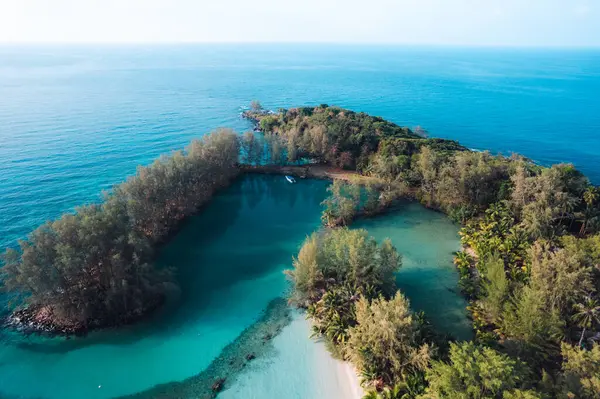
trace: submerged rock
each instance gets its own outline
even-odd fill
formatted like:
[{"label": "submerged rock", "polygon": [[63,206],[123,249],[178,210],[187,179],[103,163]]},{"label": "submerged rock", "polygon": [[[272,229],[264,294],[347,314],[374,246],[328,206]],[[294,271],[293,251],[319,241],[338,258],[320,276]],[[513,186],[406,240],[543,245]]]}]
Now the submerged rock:
[{"label": "submerged rock", "polygon": [[[230,384],[241,371],[248,365],[248,361],[267,356],[274,350],[271,339],[292,321],[291,311],[285,298],[277,298],[271,301],[260,319],[241,333],[235,340],[225,347],[217,358],[207,368],[196,375],[179,382],[175,382],[158,385],[146,391],[123,397],[131,399],[160,399],[183,398],[195,398],[204,399],[214,398],[220,390],[224,390],[225,380]],[[270,340],[264,340],[267,335]],[[220,380],[222,384],[217,384]]]},{"label": "submerged rock", "polygon": [[226,379],[224,378],[218,378],[213,384],[211,390],[216,393],[221,391],[223,389]]}]

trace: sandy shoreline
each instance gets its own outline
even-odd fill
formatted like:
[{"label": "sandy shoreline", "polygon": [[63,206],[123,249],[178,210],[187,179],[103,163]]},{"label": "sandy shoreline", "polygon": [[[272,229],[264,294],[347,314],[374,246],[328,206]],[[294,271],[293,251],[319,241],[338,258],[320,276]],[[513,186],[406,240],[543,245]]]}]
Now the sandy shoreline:
[{"label": "sandy shoreline", "polygon": [[311,164],[302,166],[284,165],[286,166],[275,165],[253,166],[243,165],[240,167],[243,172],[250,173],[267,174],[288,175],[300,178],[308,178],[332,180],[343,180],[351,182],[359,181],[364,182],[382,183],[382,180],[374,177],[366,176],[360,174],[355,171],[334,167],[323,164]]},{"label": "sandy shoreline", "polygon": [[230,387],[218,395],[219,399],[265,399],[269,398],[308,399],[324,398],[333,399],[362,399],[364,392],[360,386],[359,379],[351,364],[334,359],[326,349],[324,343],[310,338],[310,324],[301,313],[295,312],[293,320],[273,341],[276,351],[275,356],[265,359],[257,359],[255,363],[249,365],[247,370],[237,377]]},{"label": "sandy shoreline", "polygon": [[[365,393],[360,385],[359,378],[353,365],[348,362],[343,361],[333,358],[326,348],[325,344],[321,340],[313,343],[317,353],[318,365],[315,365],[315,373],[319,373],[320,378],[328,379],[333,387],[335,387],[335,391],[328,392],[329,397],[342,399],[362,399]],[[305,321],[310,329],[310,322],[305,320]]]},{"label": "sandy shoreline", "polygon": [[341,363],[340,367],[342,372],[344,372],[348,382],[349,390],[348,394],[348,398],[357,399],[362,399],[365,394],[365,392],[361,386],[359,380],[356,370],[350,363],[346,362],[339,362]]}]

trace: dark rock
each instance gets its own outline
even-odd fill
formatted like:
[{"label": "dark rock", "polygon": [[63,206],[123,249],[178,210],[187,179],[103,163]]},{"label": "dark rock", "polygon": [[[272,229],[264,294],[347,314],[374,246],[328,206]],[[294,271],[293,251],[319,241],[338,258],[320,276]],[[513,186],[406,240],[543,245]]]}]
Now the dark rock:
[{"label": "dark rock", "polygon": [[256,357],[254,353],[251,353],[246,355],[246,360],[249,361],[250,361],[256,358]]},{"label": "dark rock", "polygon": [[213,383],[212,388],[211,388],[213,392],[219,392],[223,389],[226,379],[224,378],[219,378]]}]

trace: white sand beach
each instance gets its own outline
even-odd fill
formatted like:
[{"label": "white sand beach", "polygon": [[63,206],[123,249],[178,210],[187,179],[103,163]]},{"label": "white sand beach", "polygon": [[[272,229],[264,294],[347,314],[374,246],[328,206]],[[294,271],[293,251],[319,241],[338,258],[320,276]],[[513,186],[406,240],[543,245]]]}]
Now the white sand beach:
[{"label": "white sand beach", "polygon": [[326,349],[324,344],[309,338],[310,334],[310,325],[301,313],[296,313],[292,322],[273,341],[276,351],[274,356],[258,360],[249,366],[247,371],[241,374],[231,386],[220,394],[218,398],[227,399],[268,399],[275,398],[298,399],[361,399],[364,395],[357,376],[352,366],[348,363],[333,359]]}]

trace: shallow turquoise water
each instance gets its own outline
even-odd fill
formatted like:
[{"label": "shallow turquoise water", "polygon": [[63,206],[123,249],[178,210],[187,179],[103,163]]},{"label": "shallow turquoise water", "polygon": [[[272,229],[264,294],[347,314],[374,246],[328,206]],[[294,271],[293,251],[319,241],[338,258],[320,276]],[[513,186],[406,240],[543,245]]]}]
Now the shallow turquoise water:
[{"label": "shallow turquoise water", "polygon": [[397,211],[374,218],[360,221],[354,224],[353,228],[366,228],[372,236],[379,240],[390,238],[393,244],[403,256],[403,264],[397,278],[397,283],[400,288],[410,299],[412,308],[424,311],[438,331],[450,334],[459,339],[470,339],[472,335],[472,326],[467,317],[467,303],[460,293],[458,286],[458,274],[453,264],[453,253],[461,248],[458,233],[459,227],[442,214],[428,209],[415,202],[406,202]]},{"label": "shallow turquoise water", "polygon": [[155,384],[181,380],[198,373],[209,365],[222,349],[258,318],[272,299],[286,294],[287,285],[282,270],[290,266],[291,258],[307,235],[319,226],[322,199],[327,185],[326,181],[301,181],[296,185],[290,185],[281,177],[259,177],[245,178],[216,197],[202,213],[188,221],[179,233],[162,251],[160,263],[177,268],[181,291],[180,298],[145,324],[113,332],[96,333],[85,339],[59,340],[25,339],[6,333],[0,336],[0,396],[31,398],[37,397],[62,399],[104,398],[127,394],[150,388]]},{"label": "shallow turquoise water", "polygon": [[[5,331],[0,334],[0,398],[105,398],[145,391],[156,385],[184,380],[197,374],[208,367],[224,348],[255,322],[273,299],[285,295],[288,287],[282,271],[291,266],[291,260],[306,236],[319,227],[321,207],[328,181],[302,180],[291,186],[280,176],[247,176],[221,193],[198,215],[186,222],[179,233],[161,250],[160,265],[177,267],[181,291],[173,294],[170,304],[144,323],[120,330],[95,333],[84,339],[44,339],[37,337],[24,338]],[[405,255],[404,267],[398,279],[415,306],[433,312],[439,310],[444,312],[437,325],[459,335],[466,321],[456,319],[464,314],[464,303],[455,292],[456,275],[451,266],[451,251],[457,248],[456,227],[441,215],[411,203],[397,213],[359,223],[378,238],[389,236]],[[284,394],[286,388],[294,387],[293,398],[306,399],[318,396],[332,397],[337,385],[329,385],[325,375],[324,359],[316,347],[308,346],[307,325],[296,321],[275,340],[272,357],[257,360],[231,387],[227,397],[237,392],[244,397],[269,398]],[[305,351],[306,358],[295,361]]]}]

